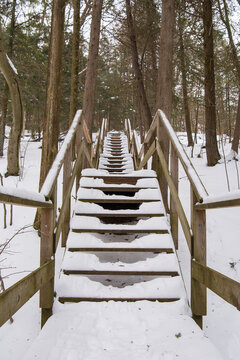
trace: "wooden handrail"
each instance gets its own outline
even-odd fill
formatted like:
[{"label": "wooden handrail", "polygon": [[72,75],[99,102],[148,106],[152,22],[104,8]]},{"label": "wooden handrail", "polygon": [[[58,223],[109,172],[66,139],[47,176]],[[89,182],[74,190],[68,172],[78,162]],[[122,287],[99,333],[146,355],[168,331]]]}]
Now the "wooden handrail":
[{"label": "wooden handrail", "polygon": [[[153,119],[149,129],[144,139],[144,143],[147,144],[149,143],[154,135],[154,131],[155,132],[157,128],[158,118],[158,113],[156,113]],[[155,136],[156,138],[156,133]]]},{"label": "wooden handrail", "polygon": [[[83,154],[85,155],[90,166],[94,166],[92,160],[94,156],[98,159],[107,129],[107,119],[103,120],[101,129],[94,153],[91,138],[86,123],[82,118],[82,111],[78,110],[61,147],[51,167],[45,180],[40,193],[16,189],[5,188],[0,185],[0,202],[42,208],[41,213],[41,235],[40,262],[41,266],[19,282],[0,294],[0,326],[10,318],[21,306],[25,304],[34,293],[40,289],[40,306],[42,309],[42,326],[52,313],[52,307],[54,296],[54,261],[50,260],[54,256],[59,238],[62,232],[62,246],[65,246],[65,241],[69,231],[70,199],[73,184],[76,178],[78,183]],[[56,223],[56,202],[57,194],[56,185],[59,174],[64,163],[63,180],[63,201],[59,216]],[[76,135],[79,148],[77,157],[75,160],[75,148],[72,156],[72,149],[75,144],[75,139]],[[79,137],[83,135],[82,139]]]},{"label": "wooden handrail", "polygon": [[32,272],[27,276],[22,279],[0,294],[0,327],[11,317],[39,290],[50,280],[54,277],[54,260],[51,260],[46,263]]},{"label": "wooden handrail", "polygon": [[163,111],[159,109],[157,112],[161,122],[163,125],[168,135],[172,145],[174,148],[183,167],[192,186],[198,201],[199,202],[201,203],[208,195],[205,188],[202,183],[195,170],[192,164],[186,154],[183,148],[176,135],[176,134],[167,118]]},{"label": "wooden handrail", "polygon": [[228,193],[224,195],[218,196],[212,196],[204,199],[203,203],[199,203],[195,204],[195,206],[196,210],[213,209],[221,208],[230,207],[240,206],[240,191],[237,191],[232,193]]},{"label": "wooden handrail", "polygon": [[25,206],[43,208],[52,208],[53,206],[52,202],[50,201],[46,201],[45,197],[43,195],[36,192],[7,187],[0,186],[0,202],[16,205],[20,205]]},{"label": "wooden handrail", "polygon": [[40,194],[44,195],[48,200],[51,196],[56,182],[56,180],[59,174],[64,161],[64,158],[67,152],[67,151],[71,145],[77,130],[78,126],[80,126],[80,124],[82,116],[82,111],[78,110],[74,118],[70,128],[58,153],[49,171],[41,189]]},{"label": "wooden handrail", "polygon": [[83,132],[86,140],[88,144],[92,144],[92,137],[90,135],[88,127],[86,122],[84,118],[83,120]]},{"label": "wooden handrail", "polygon": [[191,262],[192,272],[192,276],[193,278],[207,287],[212,291],[229,303],[236,307],[240,311],[240,283],[202,264],[198,262],[193,258]]},{"label": "wooden handrail", "polygon": [[61,235],[62,226],[65,218],[65,212],[67,208],[68,202],[76,176],[79,170],[81,164],[82,158],[81,156],[83,152],[83,143],[82,143],[79,150],[76,162],[75,163],[72,171],[72,175],[70,179],[63,203],[61,209],[57,222],[56,226],[55,237],[55,248],[57,247],[60,235]]},{"label": "wooden handrail", "polygon": [[161,162],[162,169],[169,186],[170,192],[173,198],[176,208],[177,213],[179,217],[182,227],[187,243],[190,252],[191,254],[192,248],[192,232],[185,213],[183,209],[182,205],[177,192],[173,181],[171,176],[170,175],[168,170],[168,166],[166,161],[162,150],[160,145],[158,141],[156,143],[156,147],[160,162]]},{"label": "wooden handrail", "polygon": [[141,162],[138,167],[138,170],[141,170],[150,158],[154,153],[156,150],[156,140],[154,140],[148,150],[146,154]]}]

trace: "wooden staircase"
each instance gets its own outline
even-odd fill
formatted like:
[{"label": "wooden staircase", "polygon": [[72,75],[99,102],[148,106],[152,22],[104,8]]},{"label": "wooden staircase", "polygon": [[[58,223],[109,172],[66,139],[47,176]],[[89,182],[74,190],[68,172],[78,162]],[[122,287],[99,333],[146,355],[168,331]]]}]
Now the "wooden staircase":
[{"label": "wooden staircase", "polygon": [[132,157],[128,150],[127,137],[121,132],[112,131],[107,134],[104,143],[103,152],[100,156],[98,169],[83,169],[73,217],[71,221],[71,230],[68,237],[66,251],[63,262],[61,275],[57,291],[60,303],[87,301],[128,301],[147,300],[163,302],[175,302],[184,296],[184,292],[177,259],[167,220],[163,206],[156,173],[151,170],[134,171]]}]

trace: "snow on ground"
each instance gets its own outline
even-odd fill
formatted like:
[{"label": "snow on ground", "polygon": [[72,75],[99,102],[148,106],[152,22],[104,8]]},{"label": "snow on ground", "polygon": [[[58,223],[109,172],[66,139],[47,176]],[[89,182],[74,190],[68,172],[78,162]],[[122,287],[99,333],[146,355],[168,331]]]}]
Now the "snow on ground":
[{"label": "snow on ground", "polygon": [[[91,318],[90,322],[94,328],[107,332],[106,322],[110,321],[109,337],[114,344],[119,333],[122,344],[124,355],[137,358],[137,350],[148,359],[174,359],[176,354],[170,349],[175,346],[171,339],[184,345],[185,333],[184,323],[179,322],[179,333],[183,334],[180,340],[173,333],[173,328],[170,338],[163,337],[163,332],[158,330],[162,325],[159,313],[160,305],[155,304],[148,307],[144,304],[144,311],[134,315],[134,319],[139,319],[135,327],[132,323],[133,320],[130,303],[127,309],[121,311],[121,304],[112,304],[111,307],[118,307],[123,316],[119,316],[120,323],[115,319],[110,319],[103,309],[104,305],[97,304],[97,312],[104,315],[95,319]],[[213,268],[240,282],[240,247],[239,243],[240,225],[240,207],[207,211],[208,266]],[[204,331],[220,351],[226,360],[238,360],[240,351],[240,312],[209,291],[208,296],[208,314],[204,321]],[[21,360],[40,329],[40,313],[38,307],[38,295],[35,295],[14,317],[14,324],[6,323],[0,330],[0,358],[4,360]],[[9,269],[2,270],[5,286],[8,287],[39,266],[39,240],[35,231],[30,227],[25,229],[23,234],[16,235],[11,242],[7,252],[0,257],[0,267]],[[78,359],[77,354],[69,352],[66,356],[67,350],[71,344],[71,320],[79,323],[79,334],[86,344],[85,350],[89,353],[88,359],[94,359],[94,349],[99,347],[103,338],[94,339],[94,331],[91,339],[88,339],[89,333],[83,331],[84,321],[82,315],[85,311],[84,305],[72,305],[78,307],[79,315],[76,319],[67,319],[68,306],[65,311],[66,315],[62,320],[57,319],[59,314],[57,307],[63,306],[58,303],[56,310],[57,318],[52,319],[49,326],[57,330],[55,335],[59,334],[59,344],[62,342],[61,329],[67,325],[69,333],[65,350],[59,345],[50,359]],[[22,163],[24,163],[23,176],[21,180],[15,177],[3,178],[4,186],[16,187],[20,189],[37,191],[38,187],[40,156],[39,143],[28,141],[30,137],[25,137],[22,143]],[[198,139],[199,144],[195,146],[194,158],[191,159],[210,195],[220,195],[228,191],[224,162],[211,168],[206,166],[205,150],[201,151],[201,157],[198,158],[203,137],[199,134]],[[9,239],[22,227],[33,223],[35,213],[31,208],[14,206],[13,213],[13,226],[9,226],[9,206],[7,206],[8,214],[8,228],[3,230],[3,207],[0,203],[0,219],[1,243]],[[180,232],[180,244],[178,254],[189,294],[189,269],[190,261],[186,244],[181,231]],[[180,187],[181,197],[188,216],[190,212],[190,196],[188,182],[184,171],[180,168]],[[231,192],[238,190],[238,176],[239,164],[232,161],[227,164]],[[156,312],[156,323],[149,325],[145,319],[148,311]],[[6,170],[6,154],[0,161],[0,173],[4,174]],[[141,348],[141,341],[144,335],[150,345],[149,350]],[[110,354],[103,358],[111,359],[111,342],[109,341],[104,352]],[[157,347],[162,338],[167,346],[160,353]],[[185,353],[181,344],[181,359],[190,359]],[[186,144],[186,137],[184,133],[178,135],[182,142]],[[226,155],[231,149],[228,143],[224,146]],[[130,319],[129,331],[124,332],[127,328],[126,318]],[[94,340],[96,347],[90,349],[89,342]],[[95,171],[90,170],[85,173],[86,177]],[[192,346],[197,346],[198,342],[193,339]],[[129,340],[133,350],[129,353]],[[205,359],[213,359],[215,355],[203,358]],[[59,332],[54,324],[55,320],[59,327]],[[192,149],[186,148],[189,155]],[[150,340],[156,345],[151,347]],[[102,170],[103,176],[108,172]],[[146,335],[148,330],[150,335]],[[30,355],[29,359],[34,359]]]}]

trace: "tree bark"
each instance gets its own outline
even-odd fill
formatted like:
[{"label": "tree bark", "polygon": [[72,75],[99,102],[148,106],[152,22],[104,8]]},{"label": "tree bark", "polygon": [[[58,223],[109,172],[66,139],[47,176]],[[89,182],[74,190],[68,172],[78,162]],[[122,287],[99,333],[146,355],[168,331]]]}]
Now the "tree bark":
[{"label": "tree bark", "polygon": [[238,153],[239,142],[240,134],[240,90],[239,93],[238,104],[236,120],[234,131],[234,133],[232,145],[232,150],[237,153]]},{"label": "tree bark", "polygon": [[40,181],[40,189],[58,151],[59,121],[61,97],[61,83],[62,61],[64,29],[65,0],[54,0],[53,2],[52,15],[49,56],[48,73],[46,99],[43,132],[42,155]]},{"label": "tree bark", "polygon": [[145,124],[147,129],[151,126],[152,118],[150,108],[148,103],[144,86],[142,73],[140,67],[138,57],[138,52],[136,38],[134,29],[131,9],[130,0],[126,0],[126,11],[128,27],[128,33],[130,41],[131,46],[132,62],[135,75],[136,87],[137,92],[139,101],[136,103],[138,103],[140,108],[139,111],[140,115],[142,113]]},{"label": "tree bark", "polygon": [[[157,88],[156,97],[156,108],[162,110],[166,115],[170,122],[171,120],[172,103],[173,93],[173,53],[174,39],[175,17],[175,0],[162,0],[162,13],[160,37],[159,63]],[[169,141],[167,136],[163,127],[159,123],[158,132],[158,136],[167,164],[169,161]],[[159,173],[159,181],[163,199],[164,206],[166,211],[169,212],[168,201],[168,185],[162,170]]]},{"label": "tree bark", "polygon": [[23,109],[22,96],[17,74],[10,60],[4,52],[2,34],[1,27],[0,29],[0,70],[3,74],[4,77],[7,82],[12,102],[13,122],[9,138],[8,149],[8,158],[7,173],[6,175],[10,176],[14,176],[18,175],[19,171],[19,151],[20,141],[23,124]]},{"label": "tree bark", "polygon": [[156,108],[163,110],[170,122],[171,116],[172,106],[173,74],[173,52],[174,40],[175,18],[175,0],[162,0],[162,18],[161,22],[160,43],[159,61],[158,80],[157,87],[156,104]]},{"label": "tree bark", "polygon": [[203,14],[204,36],[204,56],[205,62],[204,66],[205,70],[205,107],[206,121],[205,125],[206,137],[206,142],[207,162],[208,166],[213,166],[219,161],[220,157],[217,144],[216,131],[216,111],[215,88],[214,58],[213,37],[212,8],[212,0],[204,0],[203,5]]},{"label": "tree bark", "polygon": [[4,147],[5,133],[5,129],[7,113],[8,106],[9,90],[7,83],[6,81],[4,87],[2,102],[1,107],[0,127],[0,155],[2,158],[3,154]]},{"label": "tree bark", "polygon": [[72,55],[71,78],[71,82],[70,105],[70,114],[69,123],[71,124],[72,121],[77,110],[78,87],[79,79],[78,73],[79,69],[79,55],[80,33],[80,0],[73,0],[74,18],[73,28],[72,47]]},{"label": "tree bark", "polygon": [[182,14],[179,14],[178,29],[179,27],[179,36],[180,56],[180,61],[182,77],[182,82],[183,102],[184,112],[186,129],[188,140],[188,146],[193,146],[192,132],[191,128],[190,111],[189,113],[188,96],[187,77],[186,72],[185,51],[184,45],[183,30],[183,23]]},{"label": "tree bark", "polygon": [[88,58],[85,85],[83,99],[83,104],[82,108],[83,112],[83,116],[87,124],[90,134],[92,134],[94,106],[97,70],[99,43],[100,29],[103,0],[93,0],[92,11],[92,18],[90,38]]}]

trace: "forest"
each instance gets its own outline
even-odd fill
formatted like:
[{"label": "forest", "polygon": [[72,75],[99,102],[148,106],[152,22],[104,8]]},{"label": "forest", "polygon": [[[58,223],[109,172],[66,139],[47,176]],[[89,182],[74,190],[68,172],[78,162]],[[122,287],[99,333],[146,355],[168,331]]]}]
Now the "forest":
[{"label": "forest", "polygon": [[[220,159],[217,142],[217,135],[224,136],[232,143],[233,155],[238,152],[240,125],[239,92],[240,80],[239,41],[239,20],[240,0],[175,0],[94,1],[88,0],[57,1],[39,0],[2,0],[0,6],[1,21],[0,36],[0,156],[3,156],[6,125],[12,126],[12,131],[9,139],[8,160],[8,175],[16,175],[18,171],[18,158],[20,136],[23,128],[31,131],[32,139],[46,138],[47,143],[52,135],[53,148],[57,148],[59,135],[67,130],[77,109],[83,108],[88,126],[93,132],[98,129],[103,118],[109,119],[112,128],[119,129],[126,118],[130,119],[143,137],[144,131],[148,129],[157,108],[162,108],[170,119],[175,131],[186,131],[188,135],[188,145],[192,147],[198,132],[206,133],[206,145],[208,165],[214,165]],[[54,128],[53,135],[46,129],[50,121]],[[51,96],[49,91],[53,91],[55,96]]]}]

